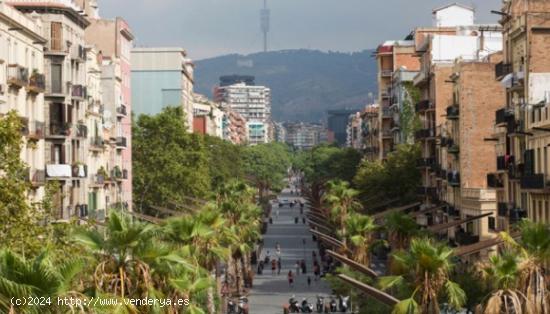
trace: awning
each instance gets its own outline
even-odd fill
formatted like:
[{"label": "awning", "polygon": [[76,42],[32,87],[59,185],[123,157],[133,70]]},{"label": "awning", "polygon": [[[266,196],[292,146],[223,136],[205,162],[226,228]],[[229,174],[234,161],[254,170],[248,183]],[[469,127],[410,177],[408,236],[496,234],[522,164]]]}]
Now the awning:
[{"label": "awning", "polygon": [[430,226],[427,229],[433,232],[439,232],[468,222],[483,218],[494,214],[492,213],[486,213],[484,214],[467,218],[459,220],[456,220],[441,224]]},{"label": "awning", "polygon": [[448,205],[439,205],[441,206],[437,206],[429,208],[427,208],[416,212],[412,212],[409,214],[413,217],[416,217],[420,215],[430,213],[443,208]]},{"label": "awning", "polygon": [[[476,253],[482,250],[487,249],[494,246],[502,244],[504,241],[499,235],[495,238],[482,241],[469,245],[457,247],[454,251],[454,256],[460,256],[458,257],[467,256]],[[511,234],[512,238],[516,238],[520,237],[520,233]]]},{"label": "awning", "polygon": [[377,278],[378,276],[375,271],[364,265],[356,262],[346,257],[331,250],[326,250],[326,253],[343,263],[358,271],[367,275],[373,278]]},{"label": "awning", "polygon": [[337,277],[371,296],[381,302],[390,306],[394,306],[401,301],[394,297],[380,290],[368,285],[363,283],[343,274],[339,274]]},{"label": "awning", "polygon": [[417,202],[415,203],[409,204],[404,206],[393,208],[388,209],[382,212],[372,215],[372,218],[376,219],[380,219],[385,217],[387,215],[394,212],[399,212],[404,211],[408,209],[413,208],[417,206],[419,206],[423,203]]}]

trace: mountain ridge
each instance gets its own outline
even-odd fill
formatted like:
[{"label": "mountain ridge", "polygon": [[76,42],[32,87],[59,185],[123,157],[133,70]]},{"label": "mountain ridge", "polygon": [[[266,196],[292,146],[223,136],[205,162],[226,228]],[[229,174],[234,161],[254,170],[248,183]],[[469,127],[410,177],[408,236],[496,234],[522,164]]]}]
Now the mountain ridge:
[{"label": "mountain ridge", "polygon": [[255,84],[269,86],[272,91],[272,113],[275,121],[302,121],[315,122],[324,121],[327,109],[340,109],[344,108],[357,109],[362,108],[369,100],[369,93],[376,95],[377,76],[376,61],[372,57],[373,50],[366,50],[351,53],[331,52],[324,52],[316,50],[298,49],[255,53],[247,55],[233,54],[195,61],[195,90],[200,93],[211,96],[212,90],[218,83],[219,76],[235,74],[256,76]]}]

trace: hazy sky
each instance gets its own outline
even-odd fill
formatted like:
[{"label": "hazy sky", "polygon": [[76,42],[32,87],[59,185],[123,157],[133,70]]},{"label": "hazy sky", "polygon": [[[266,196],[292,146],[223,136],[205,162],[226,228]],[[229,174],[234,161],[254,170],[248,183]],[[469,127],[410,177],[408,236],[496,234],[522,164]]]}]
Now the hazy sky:
[{"label": "hazy sky", "polygon": [[[271,10],[271,30],[269,36],[269,50],[304,48],[339,51],[356,51],[375,47],[379,43],[387,39],[401,39],[416,26],[431,24],[431,9],[454,1],[452,0],[268,0],[268,6]],[[180,46],[185,48],[193,59],[198,59],[232,53],[247,53],[256,52],[262,49],[262,35],[260,30],[259,11],[263,4],[263,0],[99,0],[101,17],[123,16],[133,28],[137,46]],[[496,22],[498,16],[490,14],[490,10],[499,10],[502,0],[468,0],[461,2],[476,7],[476,19],[478,23],[489,23]]]}]

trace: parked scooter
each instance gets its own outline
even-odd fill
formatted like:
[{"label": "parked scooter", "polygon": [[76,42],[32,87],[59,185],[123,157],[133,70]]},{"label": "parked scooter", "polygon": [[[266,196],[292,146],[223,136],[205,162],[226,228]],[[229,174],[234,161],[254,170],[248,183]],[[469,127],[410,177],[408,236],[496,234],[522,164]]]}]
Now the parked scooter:
[{"label": "parked scooter", "polygon": [[317,313],[322,313],[324,309],[325,306],[324,301],[324,297],[322,296],[317,296],[317,297],[316,307]]},{"label": "parked scooter", "polygon": [[237,306],[233,300],[234,299],[229,299],[227,309],[227,314],[238,314],[237,310]]},{"label": "parked scooter", "polygon": [[330,312],[337,312],[338,308],[337,307],[337,303],[335,299],[333,298],[335,297],[331,297],[330,304],[329,302]]},{"label": "parked scooter", "polygon": [[238,314],[248,314],[248,300],[245,296],[239,298],[238,309]]},{"label": "parked scooter", "polygon": [[340,312],[346,313],[350,307],[350,297],[348,296],[341,296],[340,295],[339,300],[340,305],[339,303]]},{"label": "parked scooter", "polygon": [[306,298],[303,298],[301,305],[301,309],[300,307],[302,313],[313,313],[313,305],[308,302]]},{"label": "parked scooter", "polygon": [[294,298],[296,297],[292,296],[289,300],[289,309],[290,313],[298,313],[300,312],[299,301]]}]

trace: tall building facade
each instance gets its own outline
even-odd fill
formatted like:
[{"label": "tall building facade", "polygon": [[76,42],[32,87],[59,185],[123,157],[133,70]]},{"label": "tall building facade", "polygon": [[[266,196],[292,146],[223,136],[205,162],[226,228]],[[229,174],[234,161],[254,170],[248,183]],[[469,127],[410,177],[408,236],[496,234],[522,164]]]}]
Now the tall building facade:
[{"label": "tall building facade", "polygon": [[186,117],[186,124],[191,133],[193,126],[193,97],[194,75],[194,65],[183,48],[133,48],[131,52],[132,74],[132,97],[134,100],[134,112],[137,114],[157,114],[164,108],[168,106],[181,106]]},{"label": "tall building facade", "polygon": [[347,135],[347,128],[349,116],[355,113],[355,110],[343,109],[339,110],[327,110],[328,120],[328,128],[327,132],[328,136],[328,141],[336,144],[340,146],[346,145]]},{"label": "tall building facade", "polygon": [[323,142],[322,135],[326,133],[326,128],[320,124],[298,122],[300,123],[285,123],[286,135],[285,141],[288,145],[292,146],[297,149],[301,150],[305,150],[310,149]]},{"label": "tall building facade", "polygon": [[237,113],[246,120],[248,136],[247,137],[248,143],[252,145],[270,142],[271,108],[271,90],[264,86],[248,85],[244,82],[231,85],[222,86],[215,88],[215,100],[222,103],[233,111]]}]

